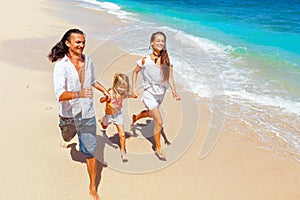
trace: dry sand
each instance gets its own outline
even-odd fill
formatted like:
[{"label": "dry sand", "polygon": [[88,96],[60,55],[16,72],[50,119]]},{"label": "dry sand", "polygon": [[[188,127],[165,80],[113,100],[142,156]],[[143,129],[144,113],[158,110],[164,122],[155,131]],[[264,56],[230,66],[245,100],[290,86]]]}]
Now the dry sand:
[{"label": "dry sand", "polygon": [[[1,83],[1,104],[2,116],[0,129],[2,135],[1,144],[2,160],[0,166],[0,199],[7,200],[17,199],[28,200],[65,200],[69,199],[76,200],[90,199],[88,192],[88,177],[85,164],[77,151],[78,145],[62,149],[57,115],[57,103],[54,97],[52,78],[53,65],[47,61],[46,56],[52,46],[59,41],[63,33],[69,28],[78,27],[84,30],[88,36],[87,55],[100,41],[95,38],[97,31],[105,31],[109,34],[111,24],[122,26],[122,23],[112,16],[78,7],[76,3],[65,1],[57,2],[42,0],[29,0],[16,2],[7,1],[0,9],[1,13],[0,63],[2,71]],[[245,199],[300,199],[300,169],[299,164],[277,158],[272,152],[257,148],[235,134],[223,132],[212,152],[203,159],[199,159],[199,153],[207,132],[210,126],[212,114],[204,102],[197,103],[194,96],[179,89],[182,98],[182,102],[175,102],[168,93],[161,110],[165,121],[165,133],[173,145],[169,146],[163,145],[170,159],[166,162],[158,161],[151,149],[151,141],[144,138],[142,134],[149,134],[148,128],[145,132],[137,131],[138,136],[128,138],[127,147],[129,154],[129,162],[125,164],[121,163],[118,150],[106,139],[98,128],[99,141],[98,158],[108,163],[108,167],[100,166],[99,192],[103,200],[128,199],[159,200],[173,200],[186,199],[190,200]],[[99,80],[107,87],[111,87],[112,75],[118,71],[129,73],[134,66],[137,56],[126,55],[111,65],[108,65],[112,56],[120,54],[120,49],[110,45],[103,54],[92,53]],[[144,108],[139,99],[129,99],[125,104],[125,129],[130,134],[134,134],[129,129],[130,115]],[[99,93],[95,94],[95,108],[98,117],[103,113],[103,105],[98,104]],[[113,139],[116,131],[112,125],[107,131],[107,136]],[[140,120],[139,127],[143,126],[150,121]],[[77,143],[76,138],[71,143]]]}]

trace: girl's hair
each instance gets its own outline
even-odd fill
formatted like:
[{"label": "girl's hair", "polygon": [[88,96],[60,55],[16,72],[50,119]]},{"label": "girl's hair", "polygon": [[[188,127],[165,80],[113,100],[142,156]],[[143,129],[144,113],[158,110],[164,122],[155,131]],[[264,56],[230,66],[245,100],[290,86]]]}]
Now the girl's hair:
[{"label": "girl's hair", "polygon": [[116,88],[120,85],[122,84],[126,84],[127,85],[126,94],[129,94],[129,79],[127,75],[122,73],[116,73],[114,76],[113,84],[112,88],[114,91],[115,92],[116,92]]},{"label": "girl's hair", "polygon": [[165,45],[163,49],[161,50],[160,55],[161,65],[162,71],[163,81],[165,81],[169,79],[170,69],[170,62],[166,46],[166,35],[162,32],[156,32],[151,35],[150,45],[154,40],[156,35],[162,35],[164,37],[165,41]]},{"label": "girl's hair", "polygon": [[51,50],[47,57],[52,62],[54,62],[62,58],[66,55],[68,54],[68,48],[66,44],[65,43],[67,40],[70,41],[70,38],[71,34],[75,33],[84,35],[84,34],[81,30],[77,29],[70,29],[64,34],[62,38]]}]

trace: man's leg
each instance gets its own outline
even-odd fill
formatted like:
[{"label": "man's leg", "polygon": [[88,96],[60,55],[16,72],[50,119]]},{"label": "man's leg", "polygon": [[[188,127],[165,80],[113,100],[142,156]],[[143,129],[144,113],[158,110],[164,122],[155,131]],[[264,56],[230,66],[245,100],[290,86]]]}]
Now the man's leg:
[{"label": "man's leg", "polygon": [[91,158],[86,158],[87,169],[88,171],[90,182],[89,189],[92,196],[94,200],[100,200],[100,198],[97,192],[96,184],[97,168],[97,161],[95,157]]},{"label": "man's leg", "polygon": [[96,177],[97,179],[97,161],[95,157],[96,151],[97,142],[96,133],[96,119],[94,116],[93,118],[87,119],[83,119],[82,122],[80,129],[80,133],[78,134],[80,150],[86,157],[86,162],[90,183],[89,187],[90,193],[93,199],[96,200],[100,200],[100,198],[97,192]]}]

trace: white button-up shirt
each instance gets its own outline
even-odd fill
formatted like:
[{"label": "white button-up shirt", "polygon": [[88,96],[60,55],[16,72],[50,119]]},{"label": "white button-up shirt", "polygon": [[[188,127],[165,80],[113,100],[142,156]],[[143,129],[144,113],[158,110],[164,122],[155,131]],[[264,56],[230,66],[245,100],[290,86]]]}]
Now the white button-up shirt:
[{"label": "white button-up shirt", "polygon": [[[56,63],[54,67],[54,88],[56,99],[58,100],[64,91],[71,92],[77,92],[81,90],[81,86],[78,74],[74,66],[68,58],[67,56],[66,56]],[[82,118],[90,118],[94,116],[93,98],[76,98],[71,100],[65,101],[59,101],[59,115],[63,117],[73,117],[82,111]],[[91,86],[96,82],[94,75],[94,67],[91,58],[84,54],[85,58],[85,76],[83,88]]]}]

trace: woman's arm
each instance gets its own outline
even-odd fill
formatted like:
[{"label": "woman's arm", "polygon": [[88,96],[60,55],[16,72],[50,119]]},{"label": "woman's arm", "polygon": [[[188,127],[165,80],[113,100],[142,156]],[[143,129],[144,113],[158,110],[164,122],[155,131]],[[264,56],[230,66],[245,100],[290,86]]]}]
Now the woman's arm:
[{"label": "woman's arm", "polygon": [[138,74],[138,72],[142,69],[141,67],[137,65],[134,70],[132,74],[132,96],[133,98],[137,98],[136,86],[136,82]]},{"label": "woman's arm", "polygon": [[172,91],[173,98],[176,100],[180,100],[182,98],[178,95],[180,94],[177,94],[175,85],[173,75],[173,65],[170,65],[170,69],[169,80],[169,84]]}]

